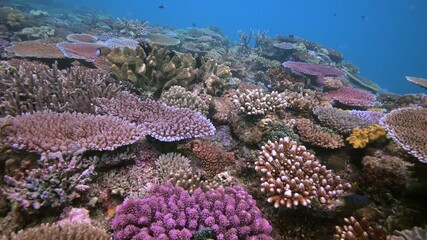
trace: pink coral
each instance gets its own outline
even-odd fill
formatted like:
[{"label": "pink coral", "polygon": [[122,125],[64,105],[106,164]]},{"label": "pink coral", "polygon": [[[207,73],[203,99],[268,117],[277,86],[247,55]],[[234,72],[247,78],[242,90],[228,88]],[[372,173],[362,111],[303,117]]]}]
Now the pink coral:
[{"label": "pink coral", "polygon": [[161,141],[176,141],[184,139],[213,135],[215,131],[213,124],[205,117],[200,113],[190,109],[171,107],[159,102],[148,100],[142,101],[136,96],[128,92],[124,92],[115,98],[111,99],[97,99],[98,108],[98,112],[105,113],[121,117],[138,124],[144,125],[148,130],[148,134]]},{"label": "pink coral", "polygon": [[342,104],[351,106],[362,107],[366,107],[373,106],[376,99],[375,95],[365,91],[350,87],[343,87],[339,89],[338,90],[329,92],[325,94],[326,98],[331,100],[332,101],[336,101]]},{"label": "pink coral", "polygon": [[146,134],[146,130],[140,126],[113,116],[98,116],[89,114],[77,113],[57,113],[45,111],[29,114],[23,114],[10,120],[10,124],[4,128],[5,139],[8,144],[17,149],[24,149],[29,151],[38,153],[47,158],[56,157],[62,158],[62,155],[75,155],[88,150],[95,150],[99,151],[106,150],[113,150],[118,147],[134,143]]},{"label": "pink coral", "polygon": [[342,77],[346,75],[346,73],[338,69],[331,67],[323,65],[308,63],[302,62],[298,62],[288,61],[283,63],[282,62],[283,67],[292,69],[294,71],[300,72],[311,76],[315,76],[316,78],[316,83],[319,85],[323,85],[324,81],[324,77],[330,76],[337,77]]}]

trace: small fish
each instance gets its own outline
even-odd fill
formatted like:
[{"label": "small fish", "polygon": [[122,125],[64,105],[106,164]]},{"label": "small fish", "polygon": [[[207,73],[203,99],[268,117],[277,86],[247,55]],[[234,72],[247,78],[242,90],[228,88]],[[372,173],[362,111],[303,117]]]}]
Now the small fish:
[{"label": "small fish", "polygon": [[366,20],[368,18],[366,17],[368,16],[364,15],[359,16],[362,18],[360,19]]},{"label": "small fish", "polygon": [[100,48],[96,49],[96,53],[95,51],[96,56],[105,56],[109,54],[109,52],[110,54],[112,50],[108,47],[98,47]]},{"label": "small fish", "polygon": [[333,16],[336,17],[339,15],[336,13],[334,13]]},{"label": "small fish", "polygon": [[333,205],[336,207],[344,208],[350,210],[354,210],[362,208],[368,205],[369,205],[370,201],[369,200],[366,196],[355,194],[351,194],[353,195],[344,196],[337,199]]},{"label": "small fish", "polygon": [[163,9],[166,8],[166,5],[162,4],[158,6],[159,9]]},{"label": "small fish", "polygon": [[192,24],[192,27],[196,27],[196,23],[194,21]]}]

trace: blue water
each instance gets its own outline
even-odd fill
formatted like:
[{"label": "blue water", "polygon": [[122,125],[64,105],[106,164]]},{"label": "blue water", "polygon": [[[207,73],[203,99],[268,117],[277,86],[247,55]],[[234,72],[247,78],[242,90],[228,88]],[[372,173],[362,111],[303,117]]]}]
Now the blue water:
[{"label": "blue water", "polygon": [[[268,31],[271,36],[293,34],[324,45],[337,50],[344,54],[346,60],[359,67],[362,76],[377,83],[383,88],[398,94],[426,92],[421,88],[406,82],[405,75],[427,78],[427,0],[421,0],[272,0],[261,1],[239,0],[206,0],[202,1],[188,0],[154,0],[150,1],[136,0],[74,0],[72,7],[79,7],[84,6],[104,11],[120,18],[148,20],[152,24],[156,24],[180,28],[190,27],[194,23],[197,27],[212,26],[217,26],[232,40],[238,41],[237,30],[245,30],[254,29],[262,31]],[[162,4],[166,5],[164,9],[157,8]]]}]

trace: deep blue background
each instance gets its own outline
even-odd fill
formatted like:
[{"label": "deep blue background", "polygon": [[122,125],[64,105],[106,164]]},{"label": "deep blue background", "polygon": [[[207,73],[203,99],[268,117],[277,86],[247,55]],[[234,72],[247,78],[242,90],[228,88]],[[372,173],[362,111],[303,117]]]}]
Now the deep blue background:
[{"label": "deep blue background", "polygon": [[[86,6],[107,12],[117,17],[136,18],[143,20],[147,20],[152,24],[157,24],[181,28],[189,27],[194,23],[199,27],[212,25],[220,28],[233,40],[238,40],[237,30],[255,29],[263,31],[267,30],[271,36],[278,34],[293,34],[335,49],[344,54],[346,60],[351,62],[360,68],[361,75],[378,83],[382,87],[390,91],[402,94],[409,93],[426,92],[422,89],[405,81],[404,76],[408,75],[427,78],[427,0],[267,0],[263,1],[239,0],[154,0],[150,1],[136,0],[74,0],[72,7]],[[157,7],[162,4],[167,5],[163,10]],[[61,0],[69,4],[70,1]]]}]

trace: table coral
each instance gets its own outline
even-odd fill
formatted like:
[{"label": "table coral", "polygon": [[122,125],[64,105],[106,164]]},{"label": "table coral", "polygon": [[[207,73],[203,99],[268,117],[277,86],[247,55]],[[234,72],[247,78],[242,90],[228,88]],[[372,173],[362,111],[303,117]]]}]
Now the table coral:
[{"label": "table coral", "polygon": [[380,123],[387,131],[392,138],[396,142],[404,149],[410,154],[418,158],[422,162],[427,163],[427,108],[400,108],[392,111],[385,116],[381,119]]},{"label": "table coral", "polygon": [[270,141],[261,148],[258,159],[255,164],[255,169],[264,175],[261,179],[261,191],[267,194],[268,198],[267,201],[274,204],[276,208],[283,205],[289,208],[301,206],[311,206],[313,201],[317,201],[322,205],[328,206],[333,201],[344,193],[345,190],[349,189],[351,185],[332,173],[332,171],[327,169],[316,160],[314,155],[308,152],[305,147],[300,145],[286,137],[282,138],[275,142]]},{"label": "table coral", "polygon": [[141,101],[137,96],[127,92],[121,92],[115,99],[98,99],[96,103],[99,113],[105,113],[123,118],[144,126],[148,130],[147,134],[161,141],[176,141],[184,139],[193,138],[211,135],[215,134],[215,128],[209,120],[200,113],[186,108],[182,108],[170,107],[162,103],[150,100]]}]

